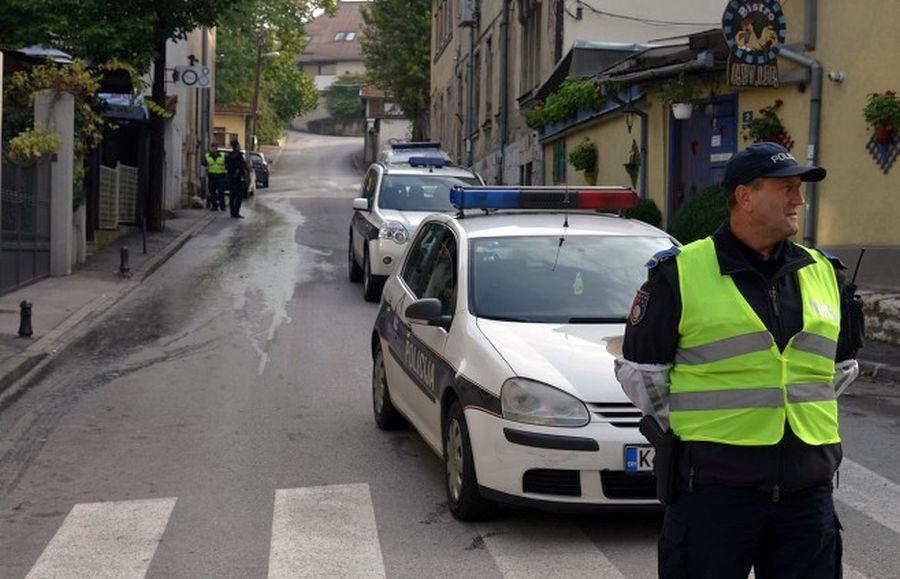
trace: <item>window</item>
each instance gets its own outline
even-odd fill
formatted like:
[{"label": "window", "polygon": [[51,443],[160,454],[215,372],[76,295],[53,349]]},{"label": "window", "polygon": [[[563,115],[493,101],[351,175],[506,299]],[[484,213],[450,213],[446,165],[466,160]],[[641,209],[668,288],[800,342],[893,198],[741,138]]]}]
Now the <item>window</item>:
[{"label": "window", "polygon": [[553,179],[554,183],[560,183],[565,181],[566,177],[566,148],[564,139],[560,139],[553,144]]},{"label": "window", "polygon": [[374,196],[378,175],[376,169],[371,169],[367,174],[362,187],[361,196],[366,198],[368,200],[369,208],[371,209],[373,205]]},{"label": "window", "polygon": [[485,63],[485,109],[486,121],[490,121],[492,114],[493,73],[493,62],[492,39],[488,38],[486,42]]},{"label": "window", "polygon": [[225,146],[227,137],[226,136],[226,129],[223,127],[214,127],[213,132],[213,143],[221,147]]},{"label": "window", "polygon": [[345,37],[345,41],[353,41],[356,37],[356,32],[347,32]]},{"label": "window", "polygon": [[403,279],[416,298],[438,298],[441,302],[443,315],[452,315],[455,309],[456,295],[456,244],[453,236],[447,228],[437,224],[428,224],[413,246],[410,248],[409,257],[403,272]]},{"label": "window", "polygon": [[481,317],[543,323],[623,323],[628,315],[634,294],[646,279],[645,257],[672,246],[668,237],[628,236],[547,235],[537,236],[479,238],[470,242],[469,294],[471,314]]},{"label": "window", "polygon": [[343,32],[339,32],[335,34],[334,41],[337,42],[343,41],[346,33]]},{"label": "window", "polygon": [[405,283],[416,298],[420,297],[428,281],[429,270],[428,265],[432,261],[446,229],[438,224],[431,223],[425,226],[409,249],[402,276]]},{"label": "window", "polygon": [[474,85],[473,90],[473,118],[475,130],[477,131],[480,124],[480,110],[481,88],[481,54],[477,51],[474,56],[474,62],[473,81]]},{"label": "window", "polygon": [[451,212],[455,210],[449,201],[451,187],[458,185],[481,185],[476,178],[421,174],[417,175],[389,174],[383,177],[378,198],[378,208],[404,211],[439,212]]},{"label": "window", "polygon": [[535,0],[521,0],[522,11],[520,16],[522,35],[522,61],[521,92],[527,92],[534,88],[538,83],[540,79],[541,33],[542,28],[541,21],[541,11],[542,5]]}]

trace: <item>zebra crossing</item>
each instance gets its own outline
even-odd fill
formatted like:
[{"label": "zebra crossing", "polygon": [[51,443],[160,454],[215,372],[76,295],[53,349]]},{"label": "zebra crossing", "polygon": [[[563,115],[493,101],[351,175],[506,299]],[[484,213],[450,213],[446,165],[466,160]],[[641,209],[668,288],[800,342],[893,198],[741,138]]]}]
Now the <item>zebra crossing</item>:
[{"label": "zebra crossing", "polygon": [[[267,577],[274,579],[318,577],[385,578],[387,574],[369,484],[363,483],[284,489],[274,491]],[[27,574],[27,579],[60,578],[142,578],[146,575],[177,503],[177,497],[152,499],[75,504]],[[551,518],[536,524],[534,518],[513,516],[475,526],[493,563],[491,574],[511,579],[561,576],[562,569],[567,578],[598,577],[617,579],[628,576],[575,524],[563,518]],[[895,533],[900,534],[900,486],[852,461],[844,460],[841,484],[834,494],[838,502],[873,519]],[[845,577],[865,579],[867,575],[850,565],[845,565]]]}]

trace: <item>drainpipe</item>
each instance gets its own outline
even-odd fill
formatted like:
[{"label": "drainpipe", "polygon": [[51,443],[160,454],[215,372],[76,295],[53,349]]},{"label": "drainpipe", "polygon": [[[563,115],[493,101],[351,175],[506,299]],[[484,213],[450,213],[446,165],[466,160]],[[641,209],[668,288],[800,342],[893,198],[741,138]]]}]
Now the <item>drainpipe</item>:
[{"label": "drainpipe", "polygon": [[498,177],[498,185],[504,185],[505,149],[508,138],[508,114],[509,54],[509,16],[510,0],[502,0],[502,8],[500,24],[500,80],[499,87],[500,123],[500,139],[498,153],[498,162],[499,166]]},{"label": "drainpipe", "polygon": [[474,24],[469,27],[469,42],[466,66],[467,89],[466,120],[466,165],[469,169],[473,167],[473,147],[472,138],[474,130],[474,121],[473,117],[474,101],[473,71],[474,63],[474,45],[475,27]]},{"label": "drainpipe", "polygon": [[[807,163],[816,165],[818,157],[818,146],[820,130],[821,112],[822,78],[822,66],[817,60],[789,50],[782,49],[779,54],[787,60],[808,68],[811,76],[810,105],[807,152],[806,157]],[[817,182],[807,182],[806,187],[807,202],[805,207],[804,224],[804,243],[809,246],[815,245],[817,212]]]},{"label": "drainpipe", "polygon": [[[782,48],[779,54],[787,60],[808,68],[810,72],[810,104],[807,155],[806,160],[808,164],[817,165],[821,117],[822,77],[822,67],[820,61],[788,49]],[[806,195],[807,199],[804,216],[804,243],[808,246],[814,246],[816,241],[818,200],[817,195],[818,183],[809,181],[806,185]],[[804,37],[804,45],[807,50],[813,50],[816,44],[817,22],[817,0],[806,0],[804,7],[805,26]]]}]

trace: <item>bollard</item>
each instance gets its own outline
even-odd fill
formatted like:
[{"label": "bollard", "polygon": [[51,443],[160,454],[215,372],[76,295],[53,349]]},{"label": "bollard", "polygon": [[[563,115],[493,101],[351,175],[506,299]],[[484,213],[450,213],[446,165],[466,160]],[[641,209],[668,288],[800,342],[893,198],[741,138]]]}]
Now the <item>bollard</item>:
[{"label": "bollard", "polygon": [[18,331],[18,337],[30,338],[33,334],[32,325],[32,305],[30,302],[23,300],[20,304],[20,327]]},{"label": "bollard", "polygon": [[119,275],[122,277],[130,277],[129,254],[128,247],[123,245],[120,249],[120,262]]}]

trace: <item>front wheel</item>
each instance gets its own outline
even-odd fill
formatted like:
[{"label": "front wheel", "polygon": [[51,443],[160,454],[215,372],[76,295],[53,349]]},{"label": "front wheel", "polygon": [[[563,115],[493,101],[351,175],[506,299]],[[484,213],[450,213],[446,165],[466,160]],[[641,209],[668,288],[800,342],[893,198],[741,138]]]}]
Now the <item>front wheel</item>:
[{"label": "front wheel", "polygon": [[443,441],[446,470],[446,486],[450,513],[457,519],[463,521],[478,521],[490,519],[498,513],[498,503],[484,499],[479,492],[470,441],[464,414],[458,401],[454,401],[448,410],[443,430]]},{"label": "front wheel", "polygon": [[375,351],[373,366],[372,390],[373,398],[373,408],[376,425],[382,430],[395,430],[404,428],[407,424],[405,419],[394,406],[390,398],[387,381],[383,355],[380,346]]},{"label": "front wheel", "polygon": [[353,244],[353,237],[351,232],[348,245],[348,272],[349,280],[354,283],[362,282],[364,272],[357,263],[354,253]]},{"label": "front wheel", "polygon": [[366,301],[373,302],[377,302],[380,300],[383,286],[383,281],[371,273],[370,258],[367,251],[364,257],[363,285],[364,283],[364,297]]}]

